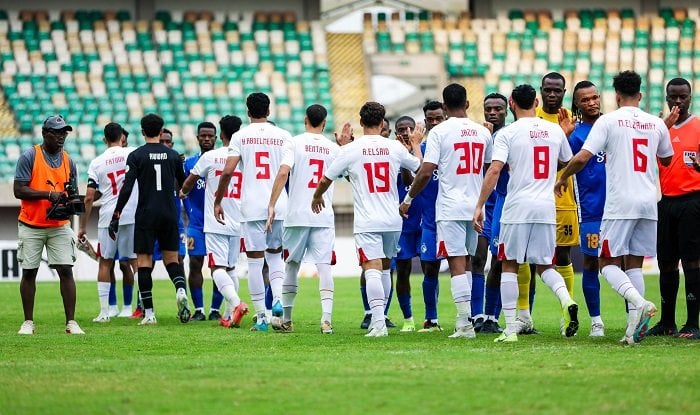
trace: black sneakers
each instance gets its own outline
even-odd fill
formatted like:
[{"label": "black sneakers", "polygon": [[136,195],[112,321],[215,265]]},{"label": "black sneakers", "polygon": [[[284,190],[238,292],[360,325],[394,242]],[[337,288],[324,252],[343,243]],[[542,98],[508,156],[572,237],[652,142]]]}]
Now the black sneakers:
[{"label": "black sneakers", "polygon": [[646,336],[674,336],[678,334],[677,327],[673,326],[666,327],[660,320],[656,325],[646,331]]}]

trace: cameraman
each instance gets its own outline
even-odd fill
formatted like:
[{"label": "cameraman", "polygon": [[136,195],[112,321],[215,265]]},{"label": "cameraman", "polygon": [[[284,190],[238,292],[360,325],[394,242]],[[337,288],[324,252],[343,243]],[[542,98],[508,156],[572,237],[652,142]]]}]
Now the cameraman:
[{"label": "cameraman", "polygon": [[32,147],[24,152],[18,159],[13,187],[15,197],[21,200],[21,208],[18,220],[18,260],[22,268],[22,275],[20,289],[25,320],[18,333],[23,334],[34,334],[33,313],[37,272],[41,261],[43,248],[46,247],[49,266],[58,273],[66,320],[66,334],[85,334],[74,319],[76,296],[76,289],[71,268],[76,259],[74,235],[67,218],[55,219],[47,219],[47,211],[66,196],[65,186],[68,181],[77,190],[76,170],[75,165],[63,148],[68,132],[73,130],[60,115],[47,117],[43,124],[42,129],[43,143]]}]

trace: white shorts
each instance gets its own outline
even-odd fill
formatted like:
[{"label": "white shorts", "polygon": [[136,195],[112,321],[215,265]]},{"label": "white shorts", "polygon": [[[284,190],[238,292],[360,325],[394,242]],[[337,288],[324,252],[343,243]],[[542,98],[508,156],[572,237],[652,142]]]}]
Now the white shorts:
[{"label": "white shorts", "polygon": [[[98,228],[98,244],[97,251],[98,257],[110,260],[127,258],[132,259],[136,258],[136,254],[134,252],[134,224],[128,224],[119,226],[115,241],[110,238],[108,228]],[[118,252],[119,258],[114,258]]]},{"label": "white shorts", "polygon": [[205,233],[205,242],[207,251],[208,263],[209,268],[218,267],[223,267],[232,268],[236,266],[241,247],[240,244],[241,238],[237,235],[227,235],[215,233]]},{"label": "white shorts", "polygon": [[436,221],[438,238],[437,247],[437,257],[453,257],[471,255],[475,254],[478,239],[478,235],[471,225],[471,222],[461,221]]},{"label": "white shorts", "polygon": [[649,219],[603,219],[601,223],[599,256],[606,258],[614,258],[626,255],[643,256],[654,256],[656,253],[657,229],[657,221]]},{"label": "white shorts", "polygon": [[277,220],[273,221],[272,232],[265,232],[265,228],[266,220],[260,220],[258,221],[242,222],[241,227],[242,233],[241,237],[243,238],[246,251],[264,251],[268,249],[277,249],[282,247],[283,227],[283,220]]},{"label": "white shorts", "polygon": [[283,237],[284,254],[286,262],[302,262],[302,260],[316,264],[330,264],[331,262],[335,236],[335,229],[328,227],[285,227]]},{"label": "white shorts", "polygon": [[369,260],[387,258],[393,258],[398,252],[398,243],[401,232],[397,231],[395,232],[376,232],[358,233],[354,234],[355,243],[357,248],[360,265]]},{"label": "white shorts", "polygon": [[556,244],[556,225],[552,224],[535,223],[533,224],[501,224],[499,236],[498,257],[499,260],[514,260],[518,263],[527,263],[541,265],[552,265],[553,261]]}]

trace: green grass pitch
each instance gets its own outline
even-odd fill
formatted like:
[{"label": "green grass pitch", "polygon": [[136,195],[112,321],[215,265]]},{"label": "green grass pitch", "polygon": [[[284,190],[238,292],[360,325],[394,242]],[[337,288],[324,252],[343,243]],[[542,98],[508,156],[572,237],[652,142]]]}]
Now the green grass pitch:
[{"label": "green grass pitch", "polygon": [[[441,276],[440,313],[443,333],[400,333],[394,328],[388,338],[367,339],[358,327],[362,317],[357,278],[335,280],[334,335],[319,334],[320,307],[316,280],[302,279],[295,309],[295,333],[250,333],[250,315],[245,318],[243,329],[224,329],[211,322],[180,324],[175,317],[174,289],[168,281],[157,281],[153,290],[158,326],[141,328],[131,319],[116,319],[102,326],[90,322],[98,311],[95,283],[79,282],[77,316],[86,336],[70,336],[63,333],[63,316],[58,283],[38,283],[35,317],[37,332],[34,336],[17,336],[22,316],[17,282],[0,284],[0,414],[255,414],[356,413],[360,414],[457,413],[541,414],[546,413],[698,413],[700,409],[698,382],[700,342],[669,338],[649,338],[637,347],[621,347],[617,342],[624,332],[624,302],[601,280],[606,338],[588,338],[589,323],[578,276],[576,298],[581,306],[581,330],[575,338],[565,339],[557,334],[560,314],[555,297],[540,281],[533,319],[542,335],[522,336],[517,344],[493,344],[494,335],[483,335],[472,341],[447,339],[454,326],[454,311],[447,276]],[[413,313],[420,324],[423,312],[420,277],[413,276]],[[648,297],[659,304],[657,277],[647,277]],[[681,286],[677,319],[680,326],[686,319]],[[399,324],[402,315],[395,298],[390,316]],[[249,299],[244,280],[240,291],[245,302]],[[207,303],[212,282],[208,280],[205,289]]]}]

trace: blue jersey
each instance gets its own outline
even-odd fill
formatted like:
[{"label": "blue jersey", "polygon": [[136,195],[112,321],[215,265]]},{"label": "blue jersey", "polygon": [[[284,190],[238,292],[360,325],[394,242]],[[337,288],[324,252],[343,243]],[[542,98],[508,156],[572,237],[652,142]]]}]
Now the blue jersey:
[{"label": "blue jersey", "polygon": [[[434,170],[428,183],[416,198],[416,200],[420,199],[421,213],[421,228],[436,232],[436,211],[435,206],[438,193],[438,182],[439,178],[437,169]],[[425,154],[426,142],[421,143],[421,150],[423,154]]]},{"label": "blue jersey", "polygon": [[[188,218],[188,227],[200,230],[203,230],[204,224],[205,185],[205,177],[200,177],[188,195],[183,201]],[[186,159],[184,163],[185,176],[189,176],[192,169],[200,158],[201,152]]]},{"label": "blue jersey", "polygon": [[[600,221],[602,218],[605,202],[606,187],[605,156],[605,152],[600,152],[592,157],[576,176],[577,187],[578,191],[578,205],[581,213],[581,222]],[[569,139],[570,146],[574,154],[578,153],[581,149],[593,126],[593,124],[577,122],[574,129]]]},{"label": "blue jersey", "polygon": [[509,178],[509,168],[506,163],[502,169],[499,175],[495,190],[499,195],[503,196],[507,195],[507,189]]},{"label": "blue jersey", "polygon": [[[421,222],[422,200],[416,197],[411,204],[408,211],[408,218],[403,218],[402,228],[402,232],[415,232],[421,230]],[[397,178],[397,186],[399,198],[399,201],[403,201],[404,197],[408,192],[410,185],[405,184],[402,179],[400,172]]]}]

